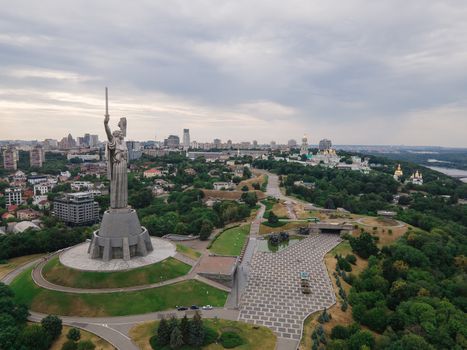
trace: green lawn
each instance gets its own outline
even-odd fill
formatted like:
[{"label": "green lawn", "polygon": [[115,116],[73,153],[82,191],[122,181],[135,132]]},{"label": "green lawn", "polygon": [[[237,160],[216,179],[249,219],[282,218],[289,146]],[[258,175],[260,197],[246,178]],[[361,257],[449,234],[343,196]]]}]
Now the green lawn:
[{"label": "green lawn", "polygon": [[70,268],[61,264],[58,256],[51,259],[43,268],[43,274],[44,278],[52,283],[60,285],[78,288],[88,288],[92,289],[111,288],[118,288],[156,283],[175,278],[186,274],[190,271],[191,266],[171,257],[154,264],[126,271],[112,272],[103,272],[83,271]]},{"label": "green lawn", "polygon": [[202,305],[209,304],[215,306],[224,306],[228,293],[195,280],[190,280],[166,286],[141,291],[97,294],[77,294],[54,291],[41,288],[34,284],[31,275],[32,268],[26,270],[15,279],[11,285],[16,301],[27,305],[31,310],[48,314],[96,317],[133,315],[172,309],[179,304],[189,306],[193,304]]},{"label": "green lawn", "polygon": [[176,244],[176,251],[194,260],[196,260],[202,255],[200,252],[193,249],[182,244]]},{"label": "green lawn", "polygon": [[247,225],[239,226],[228,229],[222,232],[215,240],[212,244],[210,250],[213,254],[236,256],[240,255],[242,249],[246,239],[249,234],[250,230],[250,224]]}]

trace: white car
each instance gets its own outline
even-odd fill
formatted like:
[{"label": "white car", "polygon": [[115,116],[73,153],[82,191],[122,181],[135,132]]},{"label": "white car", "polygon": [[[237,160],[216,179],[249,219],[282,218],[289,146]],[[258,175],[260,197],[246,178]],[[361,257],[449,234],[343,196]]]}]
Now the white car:
[{"label": "white car", "polygon": [[204,305],[206,306],[202,306],[202,310],[211,310],[214,308],[210,305]]}]

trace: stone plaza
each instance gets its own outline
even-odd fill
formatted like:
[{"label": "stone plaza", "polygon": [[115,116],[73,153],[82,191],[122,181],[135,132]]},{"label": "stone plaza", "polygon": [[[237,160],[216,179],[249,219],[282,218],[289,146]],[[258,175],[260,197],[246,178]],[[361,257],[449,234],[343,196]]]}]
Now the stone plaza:
[{"label": "stone plaza", "polygon": [[[299,341],[302,333],[303,321],[310,314],[331,306],[337,301],[323,260],[325,254],[342,241],[337,234],[319,234],[308,237],[297,243],[277,253],[264,252],[256,251],[251,262],[248,284],[241,298],[239,320],[265,326],[273,330],[279,338],[284,338]],[[300,272],[309,272],[311,279],[311,294],[303,294],[301,290]]]}]

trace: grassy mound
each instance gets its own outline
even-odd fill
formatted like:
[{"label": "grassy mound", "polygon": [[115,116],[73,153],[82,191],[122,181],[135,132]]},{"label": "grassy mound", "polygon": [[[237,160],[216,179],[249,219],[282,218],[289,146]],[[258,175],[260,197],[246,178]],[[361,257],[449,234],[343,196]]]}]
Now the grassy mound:
[{"label": "grassy mound", "polygon": [[104,272],[84,271],[70,268],[61,264],[58,256],[51,259],[43,268],[43,275],[45,279],[52,283],[59,285],[77,288],[99,289],[104,288],[119,288],[157,283],[185,275],[190,271],[191,266],[171,257],[154,264],[126,271],[108,272]]},{"label": "grassy mound", "polygon": [[105,293],[99,294],[80,294],[59,292],[41,288],[34,284],[31,275],[32,268],[26,270],[15,279],[11,285],[17,302],[27,305],[31,310],[47,314],[98,317],[132,315],[172,309],[177,305],[190,305],[195,304],[202,305],[209,304],[215,306],[224,306],[227,297],[227,293],[198,281],[190,280],[162,287],[132,292]]},{"label": "grassy mound", "polygon": [[240,254],[250,230],[250,225],[244,225],[231,228],[224,231],[218,236],[212,244],[210,250],[212,253],[220,255],[229,255],[236,256],[240,255]]}]

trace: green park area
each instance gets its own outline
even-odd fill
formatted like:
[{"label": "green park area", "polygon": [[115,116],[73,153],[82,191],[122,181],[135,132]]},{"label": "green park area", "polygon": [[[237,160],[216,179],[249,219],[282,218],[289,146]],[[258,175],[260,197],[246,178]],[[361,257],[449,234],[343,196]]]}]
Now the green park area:
[{"label": "green park area", "polygon": [[78,270],[67,267],[60,263],[58,255],[49,261],[44,267],[42,272],[45,279],[52,283],[59,285],[77,288],[97,289],[108,288],[119,288],[157,283],[185,275],[190,271],[191,266],[171,257],[157,263],[150,265],[130,270],[114,272],[99,272]]},{"label": "green park area", "polygon": [[[276,348],[276,337],[272,331],[266,327],[248,324],[242,322],[218,319],[203,319],[203,325],[217,332],[218,336],[225,332],[234,333],[238,335],[243,340],[243,344],[235,347],[235,349],[242,350],[268,350]],[[130,330],[131,339],[137,344],[140,349],[148,350],[152,348],[149,342],[150,338],[155,335],[160,321],[154,321],[137,325]],[[200,349],[206,350],[219,350],[224,349],[219,340],[217,342],[204,346]],[[192,350],[201,348],[184,345],[179,349],[186,350]],[[157,346],[156,350],[162,350],[168,347],[157,348]]]},{"label": "green park area", "polygon": [[196,260],[202,255],[200,252],[193,249],[182,244],[177,244],[176,247],[176,251],[183,255],[184,255],[191,259]]},{"label": "green park area", "polygon": [[31,268],[26,270],[13,281],[11,287],[15,294],[15,301],[27,305],[31,310],[48,314],[96,317],[133,315],[165,310],[174,308],[178,305],[203,305],[224,306],[228,293],[195,280],[189,280],[161,287],[131,292],[88,294],[79,294],[54,291],[38,287],[31,278]]},{"label": "green park area", "polygon": [[211,253],[221,255],[236,256],[240,255],[246,239],[249,234],[250,230],[250,225],[238,226],[228,229],[219,234],[213,242],[210,249]]}]

